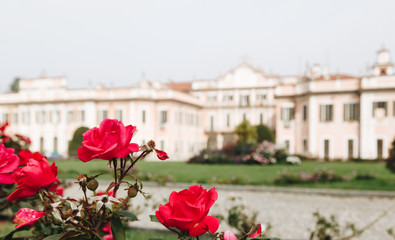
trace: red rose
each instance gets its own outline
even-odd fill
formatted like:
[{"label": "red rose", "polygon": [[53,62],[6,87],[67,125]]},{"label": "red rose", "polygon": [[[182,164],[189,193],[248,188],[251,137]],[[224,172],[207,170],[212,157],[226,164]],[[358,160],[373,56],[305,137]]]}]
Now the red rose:
[{"label": "red rose", "polygon": [[166,205],[160,205],[159,210],[155,213],[158,220],[166,227],[174,227],[184,231],[189,231],[190,236],[198,236],[208,231],[213,233],[219,228],[219,221],[217,218],[207,215],[211,207],[217,199],[218,195],[215,189],[213,188],[208,191],[197,185],[194,185],[187,189],[177,192],[173,191],[170,196],[169,201]]},{"label": "red rose", "polygon": [[41,153],[37,152],[32,153],[31,151],[27,150],[22,150],[18,152],[20,159],[20,165],[26,165],[29,160],[32,159],[36,160],[38,161],[42,159],[43,157]]},{"label": "red rose", "polygon": [[14,218],[13,223],[17,223],[16,229],[17,228],[24,226],[32,226],[34,223],[45,215],[45,212],[41,211],[37,211],[32,209],[26,208],[21,208],[17,213],[15,217]]},{"label": "red rose", "polygon": [[51,184],[59,181],[57,178],[57,168],[55,164],[49,165],[49,164],[45,157],[41,158],[43,159],[38,160],[30,159],[26,166],[17,168],[13,174],[15,181],[18,185],[16,190],[10,194],[7,198],[8,201],[12,201],[16,199],[21,199],[27,197],[32,196],[38,192],[41,188],[46,187],[50,187]]},{"label": "red rose", "polygon": [[98,158],[106,160],[110,160],[116,157],[122,158],[126,156],[132,152],[137,152],[139,148],[138,144],[130,143],[133,135],[136,130],[136,126],[129,125],[125,127],[122,122],[115,119],[104,119],[101,123],[99,128],[95,127],[87,131],[83,135],[83,139],[82,146],[77,150],[78,158],[84,162],[90,161],[95,158]]},{"label": "red rose", "polygon": [[5,184],[11,184],[15,182],[13,177],[11,173],[19,166],[20,162],[19,157],[15,154],[14,153],[14,149],[10,148],[6,148],[3,144],[0,144],[0,183]]}]

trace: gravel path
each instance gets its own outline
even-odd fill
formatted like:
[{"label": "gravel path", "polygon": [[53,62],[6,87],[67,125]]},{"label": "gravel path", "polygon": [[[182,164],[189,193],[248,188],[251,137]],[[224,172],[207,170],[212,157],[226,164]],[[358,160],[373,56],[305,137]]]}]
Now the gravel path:
[{"label": "gravel path", "polygon": [[[333,190],[325,190],[257,187],[229,186],[216,186],[219,197],[209,215],[226,215],[229,208],[236,203],[229,200],[236,197],[242,197],[235,202],[238,204],[245,204],[250,213],[258,211],[258,221],[265,224],[270,223],[272,227],[269,236],[276,236],[285,239],[309,239],[309,229],[314,229],[315,223],[313,213],[317,211],[322,215],[328,217],[333,214],[343,227],[347,222],[355,223],[357,228],[362,228],[376,219],[384,212],[392,208],[386,215],[378,220],[375,224],[356,239],[377,240],[394,239],[387,234],[387,228],[395,228],[395,192],[388,192]],[[130,226],[145,228],[164,229],[159,223],[150,222],[149,215],[154,213],[160,203],[165,204],[172,191],[179,191],[190,186],[183,184],[174,184],[163,186],[147,183],[142,190],[152,196],[147,200],[140,195],[132,201],[134,212],[139,211],[139,222],[133,222]],[[82,194],[75,185],[66,191],[66,195],[77,197]],[[222,221],[219,231],[224,231],[230,228]],[[212,186],[204,186],[208,189]]]}]

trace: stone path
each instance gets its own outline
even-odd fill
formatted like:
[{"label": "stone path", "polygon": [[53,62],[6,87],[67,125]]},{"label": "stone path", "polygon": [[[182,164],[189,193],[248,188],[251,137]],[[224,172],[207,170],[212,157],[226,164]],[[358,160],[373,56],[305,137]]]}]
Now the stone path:
[{"label": "stone path", "polygon": [[[317,211],[327,217],[334,215],[343,227],[347,222],[355,223],[357,228],[361,228],[372,222],[388,209],[393,208],[387,215],[379,219],[375,224],[356,239],[377,240],[394,239],[387,234],[387,228],[395,228],[395,192],[358,191],[340,190],[305,189],[240,186],[216,186],[219,197],[215,205],[210,211],[210,215],[227,215],[227,210],[234,204],[230,199],[237,196],[243,198],[236,203],[246,205],[249,210],[258,212],[258,221],[265,224],[270,223],[272,227],[270,236],[276,236],[285,239],[309,239],[309,229],[314,229],[315,223],[313,213]],[[162,186],[151,183],[145,183],[143,191],[153,196],[147,200],[140,195],[131,201],[134,209],[140,209],[139,222],[133,222],[131,226],[143,228],[161,229],[163,228],[159,223],[151,222],[148,216],[154,213],[160,203],[165,204],[172,191],[179,191],[188,187],[190,185],[173,183]],[[75,185],[66,191],[67,195],[77,197],[82,194]],[[219,231],[224,231],[230,228],[222,221]],[[208,189],[213,186],[203,185]]]}]

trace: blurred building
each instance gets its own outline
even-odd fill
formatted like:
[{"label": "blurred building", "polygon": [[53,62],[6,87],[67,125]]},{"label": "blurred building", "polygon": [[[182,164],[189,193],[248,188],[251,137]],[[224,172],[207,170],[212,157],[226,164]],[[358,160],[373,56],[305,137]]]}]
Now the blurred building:
[{"label": "blurred building", "polygon": [[205,148],[219,149],[236,139],[232,132],[237,125],[245,119],[254,125],[264,124],[270,127],[276,134],[277,143],[282,144],[293,154],[301,154],[322,159],[341,159],[360,158],[367,159],[386,158],[391,143],[395,136],[395,77],[388,49],[381,49],[370,73],[360,77],[343,74],[330,74],[327,68],[316,65],[310,68],[301,76],[281,76],[269,75],[247,63],[243,63],[217,79],[163,84],[142,79],[136,87],[108,88],[101,86],[88,89],[68,89],[66,77],[44,77],[20,80],[19,91],[0,94],[0,112],[1,120],[11,122],[10,130],[29,136],[32,140],[32,150],[39,151],[49,156],[58,155],[67,156],[68,143],[76,129],[82,126],[91,127],[98,126],[104,118],[115,118],[121,120],[127,125],[131,124],[137,126],[138,132],[132,141],[142,145],[151,139],[156,140],[158,147],[167,151],[172,160],[185,160]]}]

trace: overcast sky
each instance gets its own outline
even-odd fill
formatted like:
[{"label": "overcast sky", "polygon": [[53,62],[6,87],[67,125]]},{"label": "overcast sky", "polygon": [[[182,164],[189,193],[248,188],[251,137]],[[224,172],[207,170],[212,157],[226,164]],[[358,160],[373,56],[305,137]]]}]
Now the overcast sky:
[{"label": "overcast sky", "polygon": [[360,75],[364,73],[367,65],[374,63],[377,50],[383,46],[389,49],[393,60],[395,51],[395,1],[328,0],[324,1],[310,0],[289,1],[239,0],[139,0],[112,1],[90,0],[1,0],[0,5],[0,71],[1,91],[5,91],[15,77],[39,77],[44,70],[48,76],[67,76],[69,88],[82,87],[103,83],[108,86],[127,86],[136,84],[144,73],[149,80],[168,81],[187,81],[195,79],[214,79],[241,63],[246,58],[253,65],[271,74],[292,75],[303,73],[307,63],[329,64],[330,71]]}]

